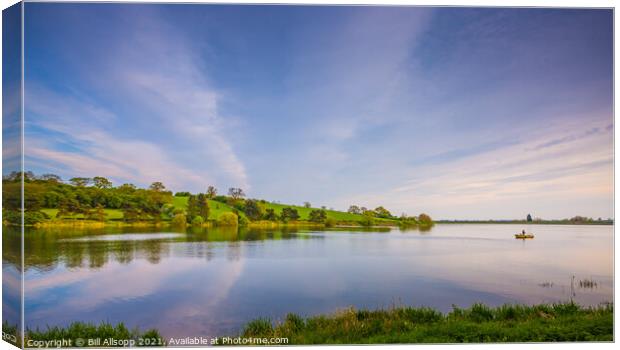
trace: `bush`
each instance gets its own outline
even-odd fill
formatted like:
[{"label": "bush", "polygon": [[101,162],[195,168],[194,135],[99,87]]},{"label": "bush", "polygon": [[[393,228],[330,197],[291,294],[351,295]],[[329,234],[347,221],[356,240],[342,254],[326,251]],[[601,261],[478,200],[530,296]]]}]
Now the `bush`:
[{"label": "bush", "polygon": [[199,226],[203,224],[205,220],[204,220],[202,216],[198,215],[192,219],[192,220],[191,224],[195,226]]},{"label": "bush", "polygon": [[282,211],[280,217],[282,221],[287,222],[290,220],[298,220],[300,217],[296,208],[286,207],[282,209]]},{"label": "bush", "polygon": [[27,225],[33,225],[37,223],[42,222],[50,218],[49,217],[48,215],[40,211],[31,211],[27,210],[25,211],[24,220],[24,224]]},{"label": "bush", "polygon": [[327,218],[327,214],[325,210],[321,210],[315,209],[316,210],[312,210],[309,214],[309,221],[319,223],[324,223]]},{"label": "bush", "polygon": [[231,212],[228,212],[224,213],[219,217],[217,222],[219,226],[238,226],[239,224],[239,217],[235,214]]},{"label": "bush", "polygon": [[179,213],[175,215],[172,220],[172,224],[176,226],[185,226],[186,224],[186,220],[187,220],[185,215],[181,213]]},{"label": "bush", "polygon": [[270,208],[267,208],[263,217],[266,220],[273,221],[277,221],[278,219],[278,217],[274,209]]},{"label": "bush", "polygon": [[431,217],[428,215],[423,213],[418,216],[418,218],[419,224],[423,226],[428,226],[433,225],[433,221]]},{"label": "bush", "polygon": [[244,211],[247,217],[252,220],[255,221],[260,220],[263,216],[265,212],[264,205],[256,200],[251,200],[249,199],[245,201]]},{"label": "bush", "polygon": [[240,226],[244,226],[248,225],[249,221],[245,216],[239,215],[238,216],[238,225]]},{"label": "bush", "polygon": [[337,221],[333,218],[327,218],[325,221],[325,226],[328,227],[334,227],[337,223]]},{"label": "bush", "polygon": [[363,226],[373,226],[374,224],[374,217],[370,215],[365,214],[361,220],[360,219],[360,224]]}]

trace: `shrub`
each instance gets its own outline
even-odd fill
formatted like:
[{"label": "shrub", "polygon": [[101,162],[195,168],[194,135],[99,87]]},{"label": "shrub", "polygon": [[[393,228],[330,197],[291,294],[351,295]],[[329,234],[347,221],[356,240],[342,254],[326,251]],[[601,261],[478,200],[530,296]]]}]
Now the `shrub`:
[{"label": "shrub", "polygon": [[373,226],[374,224],[374,217],[370,215],[366,214],[365,213],[360,221],[360,224],[363,226]]},{"label": "shrub", "polygon": [[175,215],[172,220],[172,224],[176,226],[185,226],[186,224],[186,220],[187,220],[185,215],[181,213],[179,213]]},{"label": "shrub", "polygon": [[278,219],[278,217],[274,209],[270,208],[267,208],[263,217],[266,220],[273,221],[277,221]]},{"label": "shrub", "polygon": [[219,226],[238,226],[239,224],[239,220],[237,215],[231,212],[227,212],[220,215],[217,222]]},{"label": "shrub", "polygon": [[298,220],[300,217],[298,213],[297,209],[288,207],[286,207],[282,209],[282,211],[280,217],[282,221],[286,222],[290,220]]},{"label": "shrub", "polygon": [[192,220],[191,224],[195,226],[199,226],[203,224],[204,222],[203,216],[197,215]]},{"label": "shrub", "polygon": [[327,218],[325,221],[325,226],[328,227],[334,227],[337,223],[337,221],[333,218]]},{"label": "shrub", "polygon": [[419,224],[423,226],[428,226],[433,225],[433,221],[431,217],[428,215],[423,213],[418,216],[418,218]]},{"label": "shrub", "polygon": [[50,218],[49,217],[48,215],[40,211],[31,211],[27,210],[25,211],[24,220],[24,224],[27,225],[33,225],[37,223],[42,222]]},{"label": "shrub", "polygon": [[248,225],[249,221],[246,217],[242,215],[238,215],[238,225],[240,226],[244,226]]},{"label": "shrub", "polygon": [[314,222],[321,223],[325,221],[327,217],[327,214],[325,210],[321,210],[315,209],[316,210],[312,210],[309,214],[309,221]]},{"label": "shrub", "polygon": [[264,205],[256,200],[251,200],[249,199],[245,201],[245,203],[244,212],[249,219],[256,221],[256,220],[260,220],[263,216],[265,212]]}]

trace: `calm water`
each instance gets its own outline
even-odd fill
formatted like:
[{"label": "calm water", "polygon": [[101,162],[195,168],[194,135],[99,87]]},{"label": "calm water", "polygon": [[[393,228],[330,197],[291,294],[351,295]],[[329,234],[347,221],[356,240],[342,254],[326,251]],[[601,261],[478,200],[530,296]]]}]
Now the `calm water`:
[{"label": "calm water", "polygon": [[[495,305],[506,303],[537,303],[573,300],[588,306],[613,300],[613,226],[563,226],[531,225],[526,229],[536,234],[536,239],[524,241],[512,238],[523,227],[508,225],[438,225],[428,232],[391,230],[356,232],[351,230],[329,231],[243,231],[214,229],[191,232],[93,230],[31,231],[26,234],[25,271],[26,326],[65,325],[71,321],[124,322],[130,327],[157,328],[167,337],[235,335],[245,322],[258,317],[283,318],[289,311],[305,315],[330,312],[348,306],[377,308],[403,304],[434,307],[448,312],[453,304],[464,306],[479,302]],[[18,240],[5,231],[4,272],[10,275],[19,256],[9,253]],[[578,281],[587,279],[597,283],[594,287],[581,287]]]}]

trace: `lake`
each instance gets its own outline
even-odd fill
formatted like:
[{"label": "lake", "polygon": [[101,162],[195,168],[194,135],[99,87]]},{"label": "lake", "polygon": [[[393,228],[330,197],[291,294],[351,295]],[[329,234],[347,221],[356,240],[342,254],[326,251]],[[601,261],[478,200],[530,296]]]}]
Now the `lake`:
[{"label": "lake", "polygon": [[[156,328],[166,337],[236,335],[247,321],[260,317],[281,320],[289,312],[307,315],[330,312],[351,306],[358,308],[384,308],[396,305],[430,306],[446,312],[454,305],[465,307],[477,302],[495,305],[506,303],[548,303],[573,300],[586,306],[613,301],[613,226],[532,225],[440,224],[425,232],[394,229],[282,230],[190,229],[186,232],[163,228],[152,231],[141,229],[51,229],[27,231],[25,238],[25,297],[26,327],[65,325],[73,321],[124,322],[128,327]],[[3,270],[6,276],[14,276],[20,255],[11,253],[19,248],[19,235],[6,228],[3,237]],[[531,240],[516,240],[513,235],[524,228],[537,236]]]}]

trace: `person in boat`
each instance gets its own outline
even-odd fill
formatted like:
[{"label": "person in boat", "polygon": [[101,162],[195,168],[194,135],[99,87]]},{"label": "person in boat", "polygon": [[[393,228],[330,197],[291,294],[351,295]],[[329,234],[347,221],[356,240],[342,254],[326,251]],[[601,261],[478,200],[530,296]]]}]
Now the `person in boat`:
[{"label": "person in boat", "polygon": [[525,235],[526,233],[526,231],[524,230],[522,230],[522,235]]}]

